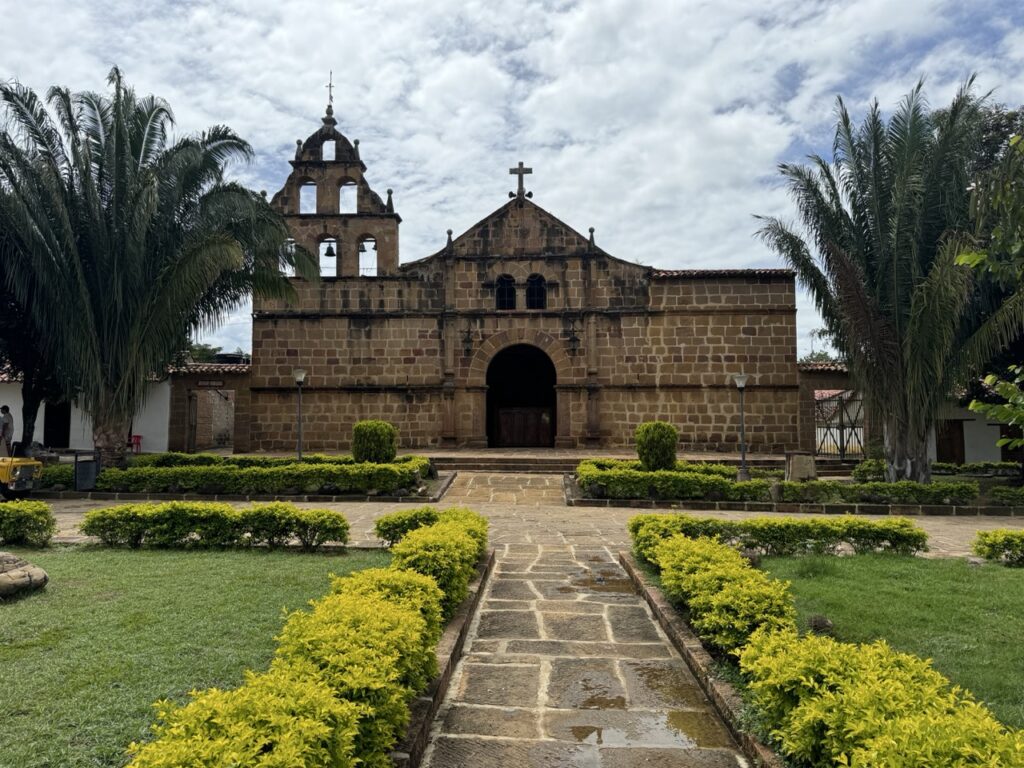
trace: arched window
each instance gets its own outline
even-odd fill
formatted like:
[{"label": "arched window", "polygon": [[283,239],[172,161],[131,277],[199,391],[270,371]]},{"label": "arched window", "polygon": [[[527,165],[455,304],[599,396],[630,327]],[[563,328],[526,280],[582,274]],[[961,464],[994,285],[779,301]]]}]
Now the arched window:
[{"label": "arched window", "polygon": [[366,237],[360,240],[358,249],[359,263],[359,275],[362,277],[377,277],[377,247],[375,239],[371,237]]},{"label": "arched window", "polygon": [[515,281],[513,277],[509,275],[502,275],[497,278],[495,285],[496,297],[496,310],[514,310],[516,307],[516,298]]},{"label": "arched window", "polygon": [[326,238],[319,243],[319,268],[321,277],[336,277],[338,274],[338,264],[337,260],[338,248],[338,243],[336,239],[332,238]]},{"label": "arched window", "polygon": [[342,181],[339,190],[339,213],[346,214],[353,213],[357,213],[358,194],[356,182],[350,180]]},{"label": "arched window", "polygon": [[317,188],[314,182],[310,181],[306,181],[300,186],[299,195],[299,214],[313,214],[317,213]]},{"label": "arched window", "polygon": [[531,274],[527,280],[526,291],[526,309],[546,309],[546,280],[542,275],[536,274]]}]

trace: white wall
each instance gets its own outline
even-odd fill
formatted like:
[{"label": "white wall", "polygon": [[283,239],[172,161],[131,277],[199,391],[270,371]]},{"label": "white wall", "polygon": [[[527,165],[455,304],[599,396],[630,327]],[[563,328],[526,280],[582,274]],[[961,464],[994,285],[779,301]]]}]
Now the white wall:
[{"label": "white wall", "polygon": [[[0,382],[0,404],[9,406],[14,422],[14,441],[20,441],[23,425],[22,411],[23,403],[21,392],[21,384],[17,382]],[[40,408],[38,413],[34,431],[34,439],[38,441],[42,440],[46,407],[44,403]]]},{"label": "white wall", "polygon": [[[131,433],[143,436],[142,450],[146,452],[162,452],[167,450],[168,444],[171,386],[169,380],[151,383],[145,405],[133,421]],[[92,436],[92,420],[74,403],[71,410],[70,448],[82,450],[91,450],[94,446]]]},{"label": "white wall", "polygon": [[[965,462],[1001,461],[1001,449],[996,445],[1000,432],[999,425],[989,422],[984,415],[973,412],[966,408],[949,406],[940,413],[940,419],[963,420]],[[934,432],[929,439],[929,457],[934,461],[936,457],[936,444]]]}]

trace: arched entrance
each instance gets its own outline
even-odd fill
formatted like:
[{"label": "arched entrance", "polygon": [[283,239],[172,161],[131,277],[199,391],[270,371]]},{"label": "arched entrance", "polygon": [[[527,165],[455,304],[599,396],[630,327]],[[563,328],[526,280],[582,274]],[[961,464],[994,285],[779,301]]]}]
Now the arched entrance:
[{"label": "arched entrance", "polygon": [[487,370],[487,434],[489,447],[553,447],[556,431],[556,371],[551,359],[539,348],[526,344],[516,344],[500,351],[492,359]]}]

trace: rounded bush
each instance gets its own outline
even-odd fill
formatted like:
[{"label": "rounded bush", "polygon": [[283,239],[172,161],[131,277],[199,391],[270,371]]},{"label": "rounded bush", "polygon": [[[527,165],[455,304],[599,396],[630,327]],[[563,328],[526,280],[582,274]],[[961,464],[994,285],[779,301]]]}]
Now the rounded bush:
[{"label": "rounded bush", "polygon": [[356,423],[353,428],[353,440],[352,449],[353,457],[356,462],[387,463],[394,461],[397,451],[398,432],[395,426],[388,422],[380,420],[364,420]]},{"label": "rounded bush", "polygon": [[678,430],[670,423],[658,421],[641,423],[636,429],[635,436],[638,455],[643,466],[647,471],[668,470],[674,469],[676,464],[676,453],[678,441]]}]

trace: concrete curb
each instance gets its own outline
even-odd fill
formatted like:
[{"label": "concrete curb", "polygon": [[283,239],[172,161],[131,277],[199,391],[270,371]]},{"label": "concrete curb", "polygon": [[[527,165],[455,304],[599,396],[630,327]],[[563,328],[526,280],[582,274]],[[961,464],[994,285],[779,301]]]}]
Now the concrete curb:
[{"label": "concrete curb", "polygon": [[135,502],[140,501],[183,501],[252,502],[279,501],[306,503],[376,502],[385,503],[419,503],[426,504],[439,502],[449,489],[458,472],[455,471],[439,475],[440,483],[432,496],[337,495],[299,494],[294,495],[244,494],[155,493],[108,492],[98,491],[36,491],[32,493],[32,498],[43,500],[93,500]]},{"label": "concrete curb", "polygon": [[757,739],[740,728],[740,715],[742,701],[734,686],[715,677],[713,670],[713,659],[701,642],[657,587],[648,581],[632,556],[626,552],[619,552],[619,560],[641,595],[649,605],[658,622],[689,667],[707,696],[726,724],[752,766],[756,768],[785,768],[785,764],[776,753]]},{"label": "concrete curb", "polygon": [[493,572],[496,561],[495,549],[490,549],[485,559],[478,567],[477,577],[469,588],[469,595],[462,603],[445,629],[436,649],[439,673],[424,693],[416,697],[410,704],[411,716],[405,737],[392,754],[392,761],[396,768],[418,768],[428,743],[431,727],[438,710],[447,693],[455,667],[460,659],[471,622],[476,613],[485,588]]},{"label": "concrete curb", "polygon": [[845,503],[826,504],[773,502],[685,501],[643,499],[597,499],[578,496],[579,489],[572,475],[566,474],[563,478],[563,489],[566,507],[600,507],[694,511],[709,511],[770,512],[788,514],[816,514],[839,515],[844,514],[894,516],[942,516],[975,517],[983,516],[1024,517],[1024,507],[1018,506],[974,505],[924,505]]}]

